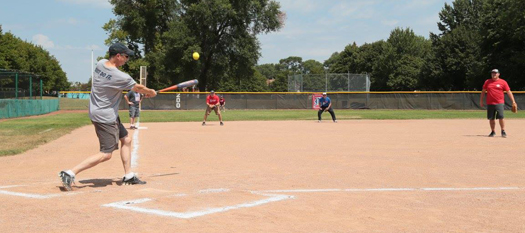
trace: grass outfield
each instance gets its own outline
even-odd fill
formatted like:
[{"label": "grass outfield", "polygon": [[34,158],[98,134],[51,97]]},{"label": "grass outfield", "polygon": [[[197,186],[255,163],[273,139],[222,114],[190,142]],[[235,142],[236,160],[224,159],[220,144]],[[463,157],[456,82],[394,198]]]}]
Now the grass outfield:
[{"label": "grass outfield", "polygon": [[[82,113],[65,113],[35,117],[12,119],[0,121],[0,156],[13,155],[21,153],[58,138],[66,134],[79,127],[91,124],[87,111]],[[392,119],[484,119],[486,114],[485,110],[473,111],[445,110],[335,110],[338,120],[378,119],[376,120]],[[317,120],[317,111],[313,110],[228,110],[222,114],[224,122],[233,121],[260,121],[283,120],[302,120],[313,121]],[[204,114],[204,110],[194,110],[192,111],[142,111],[140,121],[143,122],[201,122]],[[506,118],[525,118],[525,113],[521,112],[513,115],[510,111],[506,111]],[[127,125],[129,121],[128,111],[120,111],[119,114],[123,123]],[[207,121],[218,121],[218,117],[212,112]],[[323,119],[327,120],[331,119],[329,113],[323,113]]]}]

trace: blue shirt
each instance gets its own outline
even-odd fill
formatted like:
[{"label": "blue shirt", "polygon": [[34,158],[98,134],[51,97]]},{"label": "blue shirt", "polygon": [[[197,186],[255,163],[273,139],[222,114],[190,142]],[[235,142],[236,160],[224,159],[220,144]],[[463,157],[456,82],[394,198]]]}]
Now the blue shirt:
[{"label": "blue shirt", "polygon": [[330,105],[331,101],[332,100],[328,97],[321,97],[319,100],[319,105],[322,107],[328,107]]}]

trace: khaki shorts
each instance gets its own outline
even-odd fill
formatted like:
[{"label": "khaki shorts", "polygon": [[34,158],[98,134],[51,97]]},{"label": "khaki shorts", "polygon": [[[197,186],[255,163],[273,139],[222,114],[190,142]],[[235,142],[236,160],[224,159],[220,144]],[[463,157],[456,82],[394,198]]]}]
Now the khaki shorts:
[{"label": "khaki shorts", "polygon": [[128,132],[122,124],[119,118],[117,118],[117,122],[113,123],[106,123],[92,122],[95,127],[96,134],[99,140],[100,148],[100,152],[105,153],[111,153],[115,150],[119,149],[118,145],[119,143],[119,139],[127,136]]},{"label": "khaki shorts", "polygon": [[213,109],[214,112],[215,110],[216,115],[220,114],[219,110],[219,106],[216,105],[212,108],[211,108],[208,106],[206,110],[206,114],[209,115]]}]

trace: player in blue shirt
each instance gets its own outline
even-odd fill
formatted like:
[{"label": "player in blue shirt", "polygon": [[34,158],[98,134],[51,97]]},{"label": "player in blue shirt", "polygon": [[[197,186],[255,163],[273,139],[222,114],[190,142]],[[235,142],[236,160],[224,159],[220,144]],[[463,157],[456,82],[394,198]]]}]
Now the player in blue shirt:
[{"label": "player in blue shirt", "polygon": [[330,114],[332,118],[333,122],[337,122],[335,114],[332,107],[331,100],[327,95],[326,93],[323,93],[323,98],[322,96],[319,100],[319,104],[320,108],[318,112],[318,121],[320,124],[321,120],[321,116],[323,112],[328,111]]}]

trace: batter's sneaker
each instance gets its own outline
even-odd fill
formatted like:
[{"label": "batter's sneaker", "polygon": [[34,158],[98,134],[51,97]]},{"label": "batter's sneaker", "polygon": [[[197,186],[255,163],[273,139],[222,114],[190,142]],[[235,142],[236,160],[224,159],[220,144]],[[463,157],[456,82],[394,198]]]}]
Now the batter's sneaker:
[{"label": "batter's sneaker", "polygon": [[494,137],[495,136],[495,132],[493,131],[487,136],[490,137]]},{"label": "batter's sneaker", "polygon": [[507,135],[505,131],[501,131],[501,134],[504,139],[505,137],[506,139]]},{"label": "batter's sneaker", "polygon": [[72,187],[71,186],[74,182],[74,177],[70,175],[64,171],[61,171],[59,174],[59,176],[60,178],[64,188],[68,191],[72,191]]},{"label": "batter's sneaker", "polygon": [[123,185],[134,185],[141,184],[145,184],[148,182],[142,181],[138,178],[139,177],[134,176],[130,179],[127,179],[126,181],[125,176],[122,180]]},{"label": "batter's sneaker", "polygon": [[220,122],[220,125],[223,126],[224,125],[223,122]]}]

